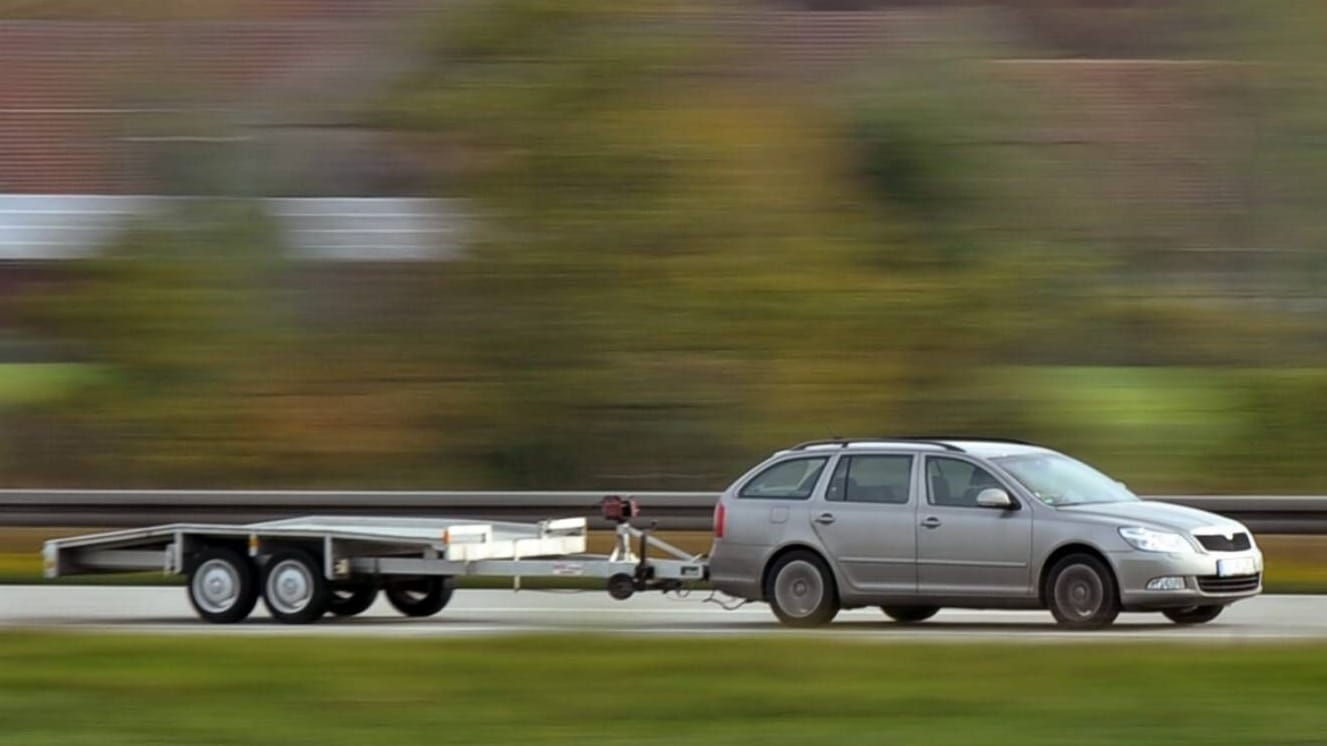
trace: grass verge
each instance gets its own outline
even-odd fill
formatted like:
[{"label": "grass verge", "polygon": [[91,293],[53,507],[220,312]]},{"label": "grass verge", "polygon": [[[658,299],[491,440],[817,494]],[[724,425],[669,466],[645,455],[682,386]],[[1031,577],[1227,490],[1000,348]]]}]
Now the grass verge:
[{"label": "grass verge", "polygon": [[46,745],[193,744],[431,744],[475,743],[800,745],[805,743],[921,745],[970,744],[1264,744],[1320,744],[1327,722],[1320,695],[1327,687],[1327,646],[1229,648],[1085,646],[902,645],[782,638],[606,640],[582,637],[514,637],[455,640],[356,640],[351,644],[311,638],[93,636],[0,633],[0,744]]},{"label": "grass verge", "polygon": [[[0,364],[0,406],[37,403],[58,398],[74,388],[95,379],[98,373],[96,368],[85,364],[63,363],[28,363],[24,364]],[[0,15],[2,15],[4,0],[0,0]]]}]

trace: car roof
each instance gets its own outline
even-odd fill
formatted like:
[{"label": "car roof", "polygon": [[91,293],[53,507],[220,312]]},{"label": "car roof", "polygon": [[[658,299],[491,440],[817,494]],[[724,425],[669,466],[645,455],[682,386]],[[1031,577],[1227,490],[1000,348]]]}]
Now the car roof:
[{"label": "car roof", "polygon": [[1033,444],[988,440],[952,440],[947,442],[959,447],[965,452],[985,458],[1008,456],[1053,453],[1053,449]]},{"label": "car roof", "polygon": [[913,436],[890,437],[837,438],[804,442],[779,452],[783,453],[834,450],[910,450],[934,452],[962,452],[985,458],[1055,452],[1051,449],[1023,441],[994,438],[941,436],[935,437]]}]

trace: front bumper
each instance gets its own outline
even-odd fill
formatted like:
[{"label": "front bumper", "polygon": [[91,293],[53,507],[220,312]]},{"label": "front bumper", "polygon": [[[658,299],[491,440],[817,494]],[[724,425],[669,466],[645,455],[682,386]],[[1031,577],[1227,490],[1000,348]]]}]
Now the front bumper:
[{"label": "front bumper", "polygon": [[[1257,595],[1262,590],[1263,557],[1258,549],[1240,552],[1166,554],[1133,550],[1112,553],[1110,558],[1120,584],[1120,598],[1125,609],[1135,611],[1215,604],[1226,604]],[[1238,559],[1252,557],[1256,576],[1218,577],[1217,560]],[[1148,581],[1163,577],[1182,577],[1185,588],[1172,590],[1147,590]]]}]

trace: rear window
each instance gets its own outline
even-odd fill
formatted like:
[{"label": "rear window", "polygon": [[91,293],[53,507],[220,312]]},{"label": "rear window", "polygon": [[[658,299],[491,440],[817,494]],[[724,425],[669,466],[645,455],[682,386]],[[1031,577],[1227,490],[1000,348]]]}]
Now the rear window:
[{"label": "rear window", "polygon": [[771,466],[759,473],[745,484],[738,495],[742,498],[802,500],[810,497],[827,462],[827,457],[816,457],[787,460]]}]

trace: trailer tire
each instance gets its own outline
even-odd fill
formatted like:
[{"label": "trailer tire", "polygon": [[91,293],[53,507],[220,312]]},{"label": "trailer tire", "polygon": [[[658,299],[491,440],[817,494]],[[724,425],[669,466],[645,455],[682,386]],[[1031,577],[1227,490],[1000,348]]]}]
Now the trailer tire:
[{"label": "trailer tire", "polygon": [[255,569],[247,557],[237,551],[222,547],[206,547],[199,553],[188,575],[188,593],[191,604],[200,618],[211,623],[235,623],[243,620],[249,616],[256,604],[259,593]]},{"label": "trailer tire", "polygon": [[370,583],[333,586],[327,610],[333,615],[345,617],[355,616],[362,613],[372,606],[377,597],[378,591],[377,585]]},{"label": "trailer tire", "polygon": [[315,559],[306,551],[291,549],[276,552],[269,557],[264,567],[262,588],[264,604],[273,617],[281,622],[291,624],[307,624],[320,619],[328,610],[332,590]]},{"label": "trailer tire", "polygon": [[450,600],[454,589],[454,582],[451,577],[430,576],[426,577],[395,580],[387,582],[384,590],[388,600],[399,612],[408,617],[425,617],[434,615],[443,609]]}]

